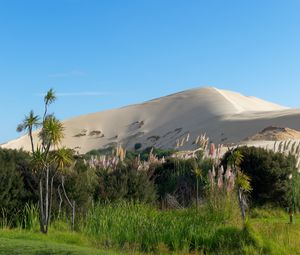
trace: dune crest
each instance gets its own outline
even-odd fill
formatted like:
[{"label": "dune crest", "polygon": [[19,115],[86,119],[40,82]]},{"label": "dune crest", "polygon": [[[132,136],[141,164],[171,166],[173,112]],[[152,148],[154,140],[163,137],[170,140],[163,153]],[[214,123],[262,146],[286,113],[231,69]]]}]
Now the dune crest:
[{"label": "dune crest", "polygon": [[267,127],[258,133],[246,139],[246,140],[253,141],[276,141],[295,140],[299,140],[300,138],[300,132],[296,130],[288,128],[284,128],[280,127],[268,126],[270,127]]}]

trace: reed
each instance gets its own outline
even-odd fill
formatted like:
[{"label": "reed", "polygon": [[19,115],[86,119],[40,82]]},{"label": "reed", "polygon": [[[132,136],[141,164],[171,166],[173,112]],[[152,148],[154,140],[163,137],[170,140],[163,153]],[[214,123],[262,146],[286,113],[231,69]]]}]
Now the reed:
[{"label": "reed", "polygon": [[108,204],[104,205],[98,204],[93,207],[88,214],[84,230],[87,234],[96,239],[103,245],[123,247],[129,247],[148,252],[155,251],[160,247],[164,246],[171,251],[182,251],[187,252],[191,250],[210,250],[214,248],[212,241],[221,230],[230,226],[238,232],[242,231],[241,222],[237,221],[239,212],[238,204],[230,200],[234,197],[227,197],[227,201],[221,198],[216,202],[217,195],[215,193],[214,200],[197,210],[194,208],[164,211],[160,211],[150,206],[140,204],[126,203]]}]

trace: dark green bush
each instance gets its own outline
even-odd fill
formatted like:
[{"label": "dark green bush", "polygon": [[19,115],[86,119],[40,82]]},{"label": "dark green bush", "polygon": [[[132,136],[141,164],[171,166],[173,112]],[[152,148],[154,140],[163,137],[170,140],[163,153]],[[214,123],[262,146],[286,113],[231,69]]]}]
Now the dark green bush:
[{"label": "dark green bush", "polygon": [[105,201],[114,201],[118,200],[137,201],[147,203],[154,203],[156,199],[156,190],[154,184],[150,179],[148,172],[138,170],[138,165],[134,161],[130,161],[125,164],[119,164],[116,170],[107,170],[99,169],[97,170],[98,180],[98,188],[96,189],[95,196],[96,200]]},{"label": "dark green bush", "polygon": [[134,146],[135,151],[136,150],[139,150],[142,146],[142,144],[140,143],[136,143]]},{"label": "dark green bush", "polygon": [[[70,169],[65,175],[65,188],[69,198],[76,202],[76,211],[81,213],[85,213],[91,205],[93,198],[97,185],[97,176],[94,169],[89,168],[83,161],[82,159],[77,159],[75,166]],[[58,179],[58,183],[56,187],[61,183]]]},{"label": "dark green bush", "polygon": [[[285,155],[281,153],[277,153],[262,148],[250,147],[245,147],[238,148],[244,157],[240,167],[242,171],[248,175],[251,179],[251,185],[253,189],[251,193],[251,198],[253,202],[260,205],[270,203],[277,205],[286,206],[286,199],[285,199],[289,183],[289,177],[295,170],[296,160],[293,155]],[[226,170],[227,161],[229,154],[229,152],[224,155],[222,163]]]},{"label": "dark green bush", "polygon": [[[5,211],[11,218],[15,217],[17,212],[24,208],[25,204],[37,201],[37,184],[32,172],[30,170],[30,164],[29,155],[23,151],[0,149],[0,208],[5,210]],[[12,221],[15,219],[11,219]]]},{"label": "dark green bush", "polygon": [[168,157],[176,152],[176,150],[172,149],[165,150],[163,149],[153,147],[148,147],[141,151],[127,151],[126,158],[129,159],[135,159],[139,154],[141,160],[147,161],[150,153],[152,150],[152,153],[156,155],[156,157],[160,159],[164,157]]},{"label": "dark green bush", "polygon": [[170,194],[177,198],[177,201],[183,206],[189,206],[196,197],[196,177],[192,170],[199,167],[202,171],[203,175],[200,181],[200,196],[204,197],[204,191],[206,180],[208,170],[211,169],[212,165],[208,160],[198,158],[200,160],[192,159],[188,159],[186,160],[174,158],[168,158],[165,163],[156,167],[154,171],[153,178],[158,190],[159,199],[163,199],[167,194]]}]

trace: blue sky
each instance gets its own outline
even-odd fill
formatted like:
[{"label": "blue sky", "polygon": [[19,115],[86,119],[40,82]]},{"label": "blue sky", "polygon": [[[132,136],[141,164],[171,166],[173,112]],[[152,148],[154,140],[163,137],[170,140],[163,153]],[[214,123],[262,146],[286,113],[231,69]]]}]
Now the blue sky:
[{"label": "blue sky", "polygon": [[41,94],[51,87],[58,93],[59,98],[52,110],[62,119],[78,115],[126,105],[143,101],[175,92],[199,86],[210,86],[237,91],[247,95],[251,95],[292,107],[300,107],[300,0],[293,0],[206,0],[181,0],[42,0],[0,0],[0,114],[1,122],[0,143],[16,137],[15,127],[31,109],[41,112],[42,100]]}]

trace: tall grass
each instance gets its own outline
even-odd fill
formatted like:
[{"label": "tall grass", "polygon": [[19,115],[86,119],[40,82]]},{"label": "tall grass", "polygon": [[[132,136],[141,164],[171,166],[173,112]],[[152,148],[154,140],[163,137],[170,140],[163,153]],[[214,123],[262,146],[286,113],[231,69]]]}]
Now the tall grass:
[{"label": "tall grass", "polygon": [[3,229],[7,229],[16,227],[19,228],[29,230],[37,230],[39,227],[39,210],[37,205],[31,204],[25,204],[24,208],[19,209],[19,210],[12,211],[8,211],[4,208],[0,209],[1,213],[0,214],[0,228]]},{"label": "tall grass", "polygon": [[[239,209],[237,203],[228,198],[228,200],[216,201],[207,204],[198,210],[194,208],[166,211],[159,211],[152,207],[146,205],[129,203],[106,204],[106,205],[97,204],[89,211],[86,220],[85,232],[103,245],[124,247],[128,246],[132,249],[138,249],[144,251],[155,251],[162,248],[172,251],[178,251],[187,252],[194,250],[205,252],[212,252],[220,249],[220,245],[227,249],[241,249],[245,240],[250,243],[251,236],[247,232],[242,226],[239,214]],[[221,207],[220,203],[224,204],[222,210]]]},{"label": "tall grass", "polygon": [[1,208],[0,211],[1,209],[0,220],[0,228],[3,229],[9,228],[12,227],[13,223],[12,222],[12,218],[11,218],[9,213],[5,208]]},{"label": "tall grass", "polygon": [[17,224],[20,228],[28,230],[38,230],[39,228],[39,209],[37,205],[31,204],[26,204],[19,216],[18,219],[18,224]]}]

